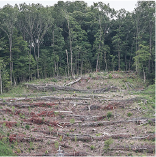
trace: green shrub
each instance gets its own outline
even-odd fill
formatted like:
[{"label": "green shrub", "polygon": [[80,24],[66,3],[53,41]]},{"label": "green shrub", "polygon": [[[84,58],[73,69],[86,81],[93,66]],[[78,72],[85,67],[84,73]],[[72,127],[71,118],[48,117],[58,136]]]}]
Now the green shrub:
[{"label": "green shrub", "polygon": [[87,89],[91,89],[90,85],[89,87],[88,85]]},{"label": "green shrub", "polygon": [[57,80],[58,79],[54,78],[50,81],[55,82],[57,82]]},{"label": "green shrub", "polygon": [[58,149],[59,145],[58,141],[56,141],[55,144],[54,144],[56,149]]},{"label": "green shrub", "polygon": [[110,148],[110,146],[113,142],[112,138],[109,139],[104,142],[104,148],[103,148],[106,152],[107,153]]},{"label": "green shrub", "polygon": [[127,115],[129,117],[133,115],[131,112],[128,112]]},{"label": "green shrub", "polygon": [[24,127],[28,130],[31,128],[29,127],[31,126],[27,125]]},{"label": "green shrub", "polygon": [[112,112],[108,112],[107,114],[108,120],[111,116],[112,118]]},{"label": "green shrub", "polygon": [[94,150],[95,148],[96,147],[92,145],[90,146],[91,150]]},{"label": "green shrub", "polygon": [[0,156],[15,156],[15,154],[14,154],[9,146],[10,145],[4,144],[1,140],[0,143]]},{"label": "green shrub", "polygon": [[109,74],[108,78],[110,79],[114,78],[112,76],[112,74]]},{"label": "green shrub", "polygon": [[70,119],[70,123],[72,124],[75,123],[75,119]]}]

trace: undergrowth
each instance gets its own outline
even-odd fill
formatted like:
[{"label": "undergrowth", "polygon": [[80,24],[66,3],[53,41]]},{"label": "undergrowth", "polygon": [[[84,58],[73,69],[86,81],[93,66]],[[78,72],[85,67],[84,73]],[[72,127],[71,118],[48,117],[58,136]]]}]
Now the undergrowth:
[{"label": "undergrowth", "polygon": [[[7,141],[3,142],[4,141],[0,140],[0,156],[16,156],[16,154],[14,154],[10,146]],[[0,132],[0,134],[4,135],[4,133],[1,129]]]}]

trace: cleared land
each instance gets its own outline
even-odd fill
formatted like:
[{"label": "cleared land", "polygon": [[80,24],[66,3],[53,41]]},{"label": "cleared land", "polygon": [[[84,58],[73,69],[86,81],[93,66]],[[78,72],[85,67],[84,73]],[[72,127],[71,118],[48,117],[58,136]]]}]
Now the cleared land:
[{"label": "cleared land", "polygon": [[0,138],[4,143],[8,143],[13,149],[14,153],[20,156],[36,156],[47,155],[49,156],[56,155],[60,145],[65,156],[85,156],[89,155],[94,156],[121,156],[134,155],[138,156],[142,155],[153,156],[155,155],[155,116],[154,89],[145,89],[145,85],[141,82],[133,72],[116,72],[106,73],[102,72],[100,73],[92,73],[75,79],[65,78],[54,78],[23,84],[22,90],[20,94],[12,95],[9,97],[3,97],[0,101],[0,123],[1,129]]}]

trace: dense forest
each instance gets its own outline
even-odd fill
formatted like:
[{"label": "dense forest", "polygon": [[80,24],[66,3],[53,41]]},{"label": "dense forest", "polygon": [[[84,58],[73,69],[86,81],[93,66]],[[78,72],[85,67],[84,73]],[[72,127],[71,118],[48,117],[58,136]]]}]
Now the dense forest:
[{"label": "dense forest", "polygon": [[68,2],[58,1],[58,3],[53,6],[49,6],[45,7],[40,4],[29,4],[24,3],[19,5],[11,6],[9,4],[0,9],[0,86],[3,86],[3,90],[8,90],[12,86],[24,81],[29,81],[34,79],[51,77],[56,76],[70,76],[81,75],[88,72],[108,71],[119,70],[126,71],[133,70],[144,79],[144,81],[148,80],[150,83],[154,83],[155,73],[155,1],[138,1],[136,7],[132,13],[129,12],[124,9],[116,10],[112,8],[107,4],[100,2],[89,6],[83,1]]}]

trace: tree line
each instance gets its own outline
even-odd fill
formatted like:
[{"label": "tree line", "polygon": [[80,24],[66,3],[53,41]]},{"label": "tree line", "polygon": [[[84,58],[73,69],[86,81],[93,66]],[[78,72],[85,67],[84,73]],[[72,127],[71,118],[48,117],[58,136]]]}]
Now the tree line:
[{"label": "tree line", "polygon": [[35,78],[43,78],[66,75],[67,76],[81,75],[84,73],[95,71],[100,71],[125,70],[135,70],[139,75],[153,83],[155,74],[155,46],[155,1],[138,1],[132,14],[124,9],[116,10],[105,3],[99,2],[89,6],[83,1],[68,2],[59,1],[53,6],[44,6],[40,4],[28,4],[24,3],[19,5],[12,6],[8,4],[1,8],[0,9],[0,86],[7,90],[10,86],[23,81],[29,81]]}]

